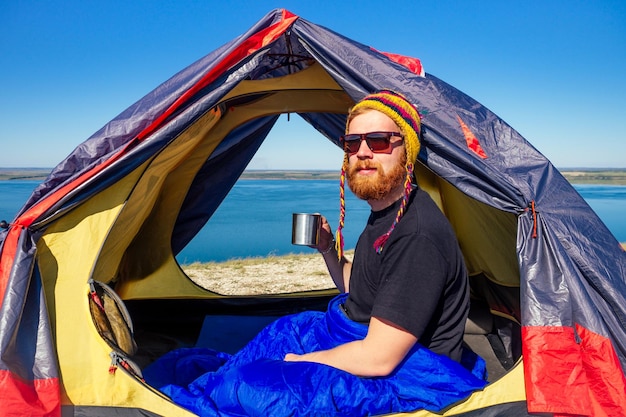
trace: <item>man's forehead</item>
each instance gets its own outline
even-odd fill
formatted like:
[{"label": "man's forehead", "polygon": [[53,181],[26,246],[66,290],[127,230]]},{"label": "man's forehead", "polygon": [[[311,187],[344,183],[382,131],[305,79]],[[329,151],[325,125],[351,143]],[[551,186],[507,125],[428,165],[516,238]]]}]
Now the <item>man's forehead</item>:
[{"label": "man's forehead", "polygon": [[350,122],[349,127],[350,131],[354,128],[359,128],[377,127],[381,126],[389,128],[397,127],[396,123],[390,117],[379,111],[372,109],[368,109],[354,116]]}]

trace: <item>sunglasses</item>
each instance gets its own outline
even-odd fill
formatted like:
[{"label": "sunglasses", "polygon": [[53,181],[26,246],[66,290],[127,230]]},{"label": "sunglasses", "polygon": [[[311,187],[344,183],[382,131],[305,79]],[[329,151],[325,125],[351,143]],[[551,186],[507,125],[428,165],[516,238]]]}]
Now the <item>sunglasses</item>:
[{"label": "sunglasses", "polygon": [[[401,133],[397,132],[368,132],[370,133],[354,134],[350,134],[342,135],[340,138],[344,151],[349,154],[354,154],[358,152],[362,141],[365,140],[368,147],[373,153],[390,153],[394,144],[402,142],[403,137]],[[391,142],[390,139],[395,136],[402,138],[402,141]]]}]

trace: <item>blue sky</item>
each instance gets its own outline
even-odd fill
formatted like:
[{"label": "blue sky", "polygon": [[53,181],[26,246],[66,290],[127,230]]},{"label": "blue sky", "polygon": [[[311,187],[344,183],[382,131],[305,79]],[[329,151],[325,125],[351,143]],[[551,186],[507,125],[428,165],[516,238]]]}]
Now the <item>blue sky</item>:
[{"label": "blue sky", "polygon": [[[179,1],[33,1],[5,1],[0,11],[0,167],[53,167],[107,122],[178,71],[237,36],[274,8],[285,8],[307,20],[326,27],[377,49],[420,58],[427,72],[437,76],[487,106],[517,130],[558,167],[626,167],[626,1],[553,0],[506,1],[484,0],[454,1],[405,1],[390,9],[395,2],[357,1]],[[289,122],[283,117],[253,160],[249,168],[270,169],[338,169],[342,154],[294,115]]]}]

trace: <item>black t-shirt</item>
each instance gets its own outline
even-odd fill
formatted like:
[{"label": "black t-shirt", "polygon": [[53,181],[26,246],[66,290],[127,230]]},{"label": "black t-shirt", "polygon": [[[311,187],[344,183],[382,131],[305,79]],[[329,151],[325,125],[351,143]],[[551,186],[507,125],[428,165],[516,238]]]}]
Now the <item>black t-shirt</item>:
[{"label": "black t-shirt", "polygon": [[371,316],[387,320],[403,328],[418,338],[418,342],[437,353],[446,355],[455,360],[460,361],[464,327],[469,308],[469,290],[467,273],[463,257],[451,225],[426,192],[416,188],[411,194],[406,211],[387,241],[381,254],[377,254],[373,246],[375,240],[388,231],[395,218],[400,205],[400,201],[383,210],[371,213],[366,226],[357,243],[352,267],[348,296],[345,306],[350,319],[368,324]]}]

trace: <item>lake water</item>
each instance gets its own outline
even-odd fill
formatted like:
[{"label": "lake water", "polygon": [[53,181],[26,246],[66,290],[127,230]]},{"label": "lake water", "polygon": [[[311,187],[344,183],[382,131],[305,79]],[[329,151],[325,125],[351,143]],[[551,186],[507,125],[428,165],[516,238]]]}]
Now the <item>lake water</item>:
[{"label": "lake water", "polygon": [[[333,228],[337,226],[339,209],[339,191],[338,182],[333,180],[239,180],[208,223],[193,240],[176,258],[183,264],[199,261],[222,261],[227,259],[295,253],[314,253],[311,248],[291,245],[291,218],[293,212],[320,212],[328,218]],[[575,185],[575,187],[620,242],[626,242],[626,186],[600,185]],[[34,181],[0,181],[0,219],[10,221],[26,201],[38,183]],[[346,220],[344,234],[347,248],[353,248],[369,213],[369,206],[346,190]]]}]

